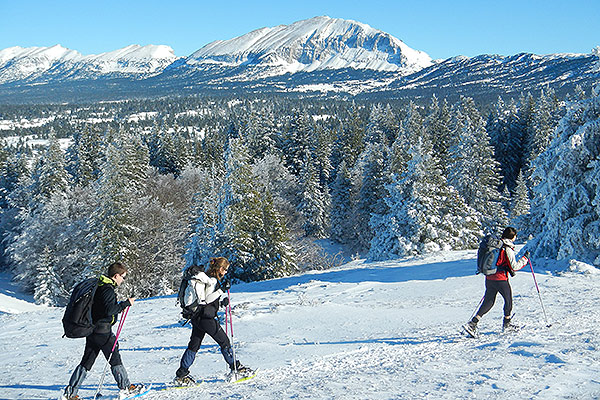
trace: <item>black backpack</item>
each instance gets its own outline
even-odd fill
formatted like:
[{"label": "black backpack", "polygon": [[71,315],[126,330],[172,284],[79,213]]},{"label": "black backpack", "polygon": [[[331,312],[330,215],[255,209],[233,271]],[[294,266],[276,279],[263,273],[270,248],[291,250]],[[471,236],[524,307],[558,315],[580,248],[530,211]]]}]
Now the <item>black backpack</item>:
[{"label": "black backpack", "polygon": [[64,314],[62,321],[65,336],[69,338],[80,338],[89,336],[93,331],[95,327],[92,318],[92,306],[95,293],[98,286],[98,278],[89,278],[77,284],[74,288]]},{"label": "black backpack", "polygon": [[491,275],[497,273],[497,268],[496,264],[499,256],[499,252],[504,244],[502,240],[492,235],[486,235],[480,243],[477,255],[477,274],[481,273],[485,275]]},{"label": "black backpack", "polygon": [[191,304],[185,304],[185,292],[189,285],[191,278],[198,272],[202,271],[202,267],[192,266],[184,270],[178,293],[177,302],[182,308],[182,315],[183,319],[188,320],[192,318],[199,309],[199,305],[197,299]]}]

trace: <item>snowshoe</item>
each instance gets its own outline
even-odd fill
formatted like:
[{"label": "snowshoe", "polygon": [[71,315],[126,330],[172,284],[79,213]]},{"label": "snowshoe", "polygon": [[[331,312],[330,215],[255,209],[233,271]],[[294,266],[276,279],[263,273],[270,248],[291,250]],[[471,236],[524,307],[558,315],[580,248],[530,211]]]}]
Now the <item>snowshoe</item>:
[{"label": "snowshoe", "polygon": [[471,321],[466,324],[462,326],[463,330],[471,337],[473,338],[477,338],[478,336],[477,323]]},{"label": "snowshoe", "polygon": [[59,398],[59,400],[81,400],[81,398],[77,395],[68,396],[68,398],[63,392]]},{"label": "snowshoe", "polygon": [[256,371],[248,367],[244,366],[238,361],[235,369],[232,368],[228,376],[228,380],[232,383],[236,383],[251,379],[256,376]]},{"label": "snowshoe", "polygon": [[61,394],[61,397],[60,395],[59,400],[81,400],[81,399],[78,395],[74,394],[72,394],[72,391],[70,386],[67,386],[63,391]]},{"label": "snowshoe", "polygon": [[141,394],[146,391],[147,391],[146,387],[142,384],[131,384],[128,388],[125,389],[121,389],[119,393],[119,399],[125,399],[129,398],[134,397]]},{"label": "snowshoe", "polygon": [[176,377],[173,382],[174,385],[178,387],[182,387],[193,386],[197,384],[195,379],[190,375],[189,374],[182,377]]}]

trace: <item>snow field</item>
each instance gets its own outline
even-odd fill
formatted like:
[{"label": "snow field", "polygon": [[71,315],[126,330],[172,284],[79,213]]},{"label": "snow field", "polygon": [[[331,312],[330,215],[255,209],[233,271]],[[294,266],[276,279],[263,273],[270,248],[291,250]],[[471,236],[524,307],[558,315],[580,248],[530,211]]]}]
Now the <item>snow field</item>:
[{"label": "snow field", "polygon": [[[213,339],[206,338],[191,369],[193,375],[206,381],[201,387],[151,393],[144,397],[150,400],[203,399],[593,399],[600,398],[599,360],[598,293],[600,283],[584,269],[551,274],[536,270],[536,276],[552,327],[546,328],[537,292],[529,270],[520,271],[512,280],[515,321],[524,326],[520,332],[501,334],[502,300],[499,295],[495,306],[480,322],[481,336],[476,340],[460,335],[459,329],[471,316],[483,294],[483,277],[473,275],[475,253],[466,251],[441,254],[415,259],[376,263],[352,262],[334,270],[313,272],[294,277],[234,286],[232,292],[236,354],[243,364],[260,369],[259,375],[247,383],[232,385],[224,382],[225,364]],[[83,340],[62,339],[61,317],[63,308],[46,308],[42,310],[0,315],[0,353],[5,361],[0,379],[0,399],[31,399],[56,398],[83,354]],[[123,360],[132,381],[161,385],[172,379],[188,340],[191,328],[180,326],[174,296],[137,301],[131,309],[124,326],[120,343]],[[99,358],[79,393],[88,399],[94,394],[105,360]],[[116,385],[108,373],[105,382],[104,394],[116,394]]]}]

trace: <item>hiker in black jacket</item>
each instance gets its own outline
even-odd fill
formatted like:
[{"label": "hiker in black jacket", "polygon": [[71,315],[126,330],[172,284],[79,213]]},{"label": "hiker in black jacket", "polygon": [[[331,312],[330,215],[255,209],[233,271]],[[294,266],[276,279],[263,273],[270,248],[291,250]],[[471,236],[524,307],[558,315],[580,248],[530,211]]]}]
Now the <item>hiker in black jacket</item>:
[{"label": "hiker in black jacket", "polygon": [[116,262],[108,266],[107,276],[101,275],[98,281],[98,287],[95,293],[92,308],[92,317],[95,327],[93,333],[86,337],[86,343],[83,357],[80,363],[73,372],[69,384],[65,389],[60,399],[65,400],[79,400],[77,392],[101,350],[110,364],[112,373],[122,394],[133,394],[141,391],[144,385],[132,385],[129,380],[120,356],[118,342],[111,356],[111,351],[117,338],[112,331],[112,325],[116,322],[118,314],[134,303],[135,298],[130,298],[121,302],[117,302],[115,288],[121,285],[127,274],[127,268],[120,263]]}]

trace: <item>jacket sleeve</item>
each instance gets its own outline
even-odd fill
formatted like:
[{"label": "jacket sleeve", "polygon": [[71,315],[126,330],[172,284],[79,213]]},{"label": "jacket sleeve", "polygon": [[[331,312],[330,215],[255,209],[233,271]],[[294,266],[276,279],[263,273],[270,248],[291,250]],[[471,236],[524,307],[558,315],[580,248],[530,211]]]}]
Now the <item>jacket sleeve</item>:
[{"label": "jacket sleeve", "polygon": [[513,249],[509,246],[505,246],[505,250],[507,258],[513,271],[517,271],[521,269],[528,263],[528,259],[526,257],[522,257],[517,261],[515,257],[515,253]]}]

